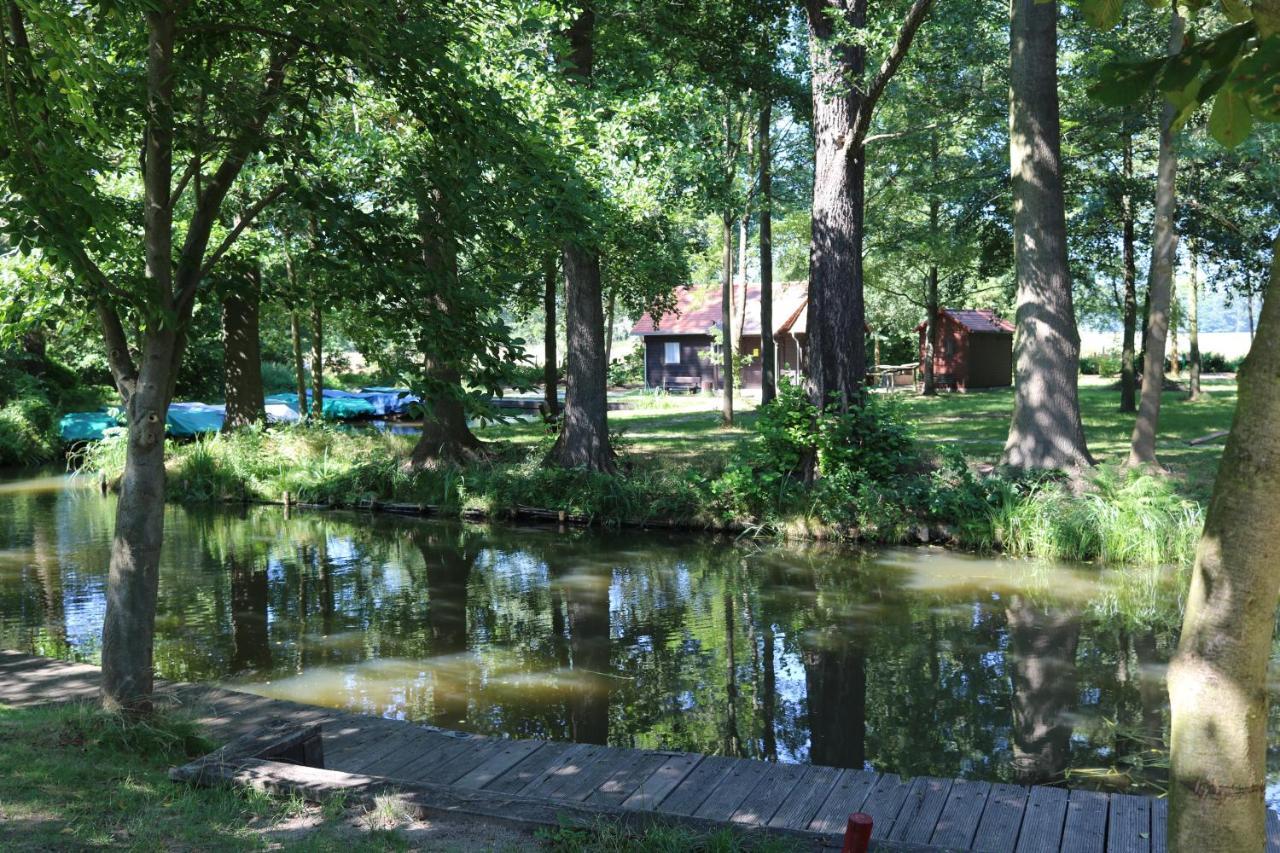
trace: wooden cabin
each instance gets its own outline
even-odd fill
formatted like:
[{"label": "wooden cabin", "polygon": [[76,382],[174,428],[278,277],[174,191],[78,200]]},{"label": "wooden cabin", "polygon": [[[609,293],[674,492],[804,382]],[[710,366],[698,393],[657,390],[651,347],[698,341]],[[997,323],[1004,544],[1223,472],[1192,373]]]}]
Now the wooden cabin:
[{"label": "wooden cabin", "polygon": [[993,311],[984,309],[941,309],[938,316],[936,337],[931,346],[927,340],[927,321],[918,325],[920,368],[922,372],[927,358],[932,357],[936,387],[960,391],[1011,386],[1013,371],[1013,346],[1014,324],[997,316]]},{"label": "wooden cabin", "polygon": [[[722,355],[716,343],[723,317],[720,285],[703,287],[683,286],[677,291],[675,308],[656,319],[646,313],[635,324],[631,334],[641,337],[645,354],[645,383],[647,388],[680,391],[721,389]],[[798,380],[804,368],[804,317],[807,306],[807,286],[803,283],[778,283],[774,288],[772,331],[775,342],[776,376],[787,374]],[[734,285],[733,339],[736,343],[735,353],[747,353],[751,357],[742,372],[742,387],[749,390],[760,388],[762,383],[760,301],[759,285],[739,282]]]}]

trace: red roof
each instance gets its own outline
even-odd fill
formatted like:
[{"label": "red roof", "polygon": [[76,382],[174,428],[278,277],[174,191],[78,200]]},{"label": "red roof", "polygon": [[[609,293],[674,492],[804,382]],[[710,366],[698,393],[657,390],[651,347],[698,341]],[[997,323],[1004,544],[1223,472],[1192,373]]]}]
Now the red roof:
[{"label": "red roof", "polygon": [[[987,309],[941,309],[939,313],[949,317],[971,333],[983,333],[1012,334],[1016,331],[1013,323],[997,316],[994,311]],[[916,331],[922,331],[927,323],[923,322],[916,327]]]},{"label": "red roof", "polygon": [[[655,321],[649,313],[643,314],[632,329],[632,335],[667,334],[711,334],[712,327],[722,321],[721,285],[697,287],[687,285],[679,288],[676,295],[676,306]],[[804,283],[782,283],[775,286],[773,312],[774,331],[789,331],[783,327],[797,316],[807,303],[807,288]],[[760,287],[757,283],[745,285],[745,312],[734,319],[743,324],[739,334],[760,335]],[[744,287],[739,281],[734,286],[740,298]]]}]

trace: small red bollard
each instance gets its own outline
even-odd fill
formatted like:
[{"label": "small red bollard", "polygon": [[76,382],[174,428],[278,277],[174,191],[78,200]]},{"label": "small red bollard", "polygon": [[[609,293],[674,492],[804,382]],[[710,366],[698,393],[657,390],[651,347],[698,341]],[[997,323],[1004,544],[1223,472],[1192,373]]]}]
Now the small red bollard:
[{"label": "small red bollard", "polygon": [[864,813],[854,813],[849,816],[842,849],[842,853],[867,853],[873,826],[872,817]]}]

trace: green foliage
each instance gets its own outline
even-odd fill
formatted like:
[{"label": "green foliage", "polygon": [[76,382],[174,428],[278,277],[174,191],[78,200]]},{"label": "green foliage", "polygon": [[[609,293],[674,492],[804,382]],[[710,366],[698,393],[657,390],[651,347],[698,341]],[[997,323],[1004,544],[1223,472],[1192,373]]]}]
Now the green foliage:
[{"label": "green foliage", "polygon": [[1190,565],[1203,525],[1203,508],[1178,496],[1166,479],[1113,467],[1102,467],[1096,472],[1081,495],[1073,494],[1069,487],[1051,479],[1001,483],[991,518],[993,540],[1006,552],[1016,556],[1035,556],[1053,559],[1096,561],[1111,564]]},{"label": "green foliage", "polygon": [[1082,356],[1079,361],[1081,374],[1086,375],[1113,376],[1119,375],[1122,369],[1121,358],[1119,354],[1106,352],[1093,356]]},{"label": "green foliage", "polygon": [[609,366],[608,381],[611,386],[626,386],[643,385],[645,381],[645,348],[642,342],[621,358],[614,359]]}]

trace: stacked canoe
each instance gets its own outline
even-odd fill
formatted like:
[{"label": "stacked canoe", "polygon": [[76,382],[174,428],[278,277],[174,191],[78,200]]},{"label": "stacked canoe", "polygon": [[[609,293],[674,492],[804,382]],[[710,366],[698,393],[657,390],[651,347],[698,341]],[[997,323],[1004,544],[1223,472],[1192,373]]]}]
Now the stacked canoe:
[{"label": "stacked canoe", "polygon": [[[327,389],[322,392],[323,418],[333,421],[346,421],[406,415],[421,403],[409,389],[374,386],[355,392]],[[176,402],[170,404],[166,420],[166,431],[171,437],[186,438],[221,431],[226,415],[225,405],[196,402]],[[68,413],[61,418],[59,425],[61,439],[68,444],[97,440],[123,431],[125,426],[124,413],[118,406],[91,412]],[[301,419],[297,394],[273,394],[264,399],[268,424],[297,423]],[[311,405],[313,394],[307,391],[307,406]]]}]

